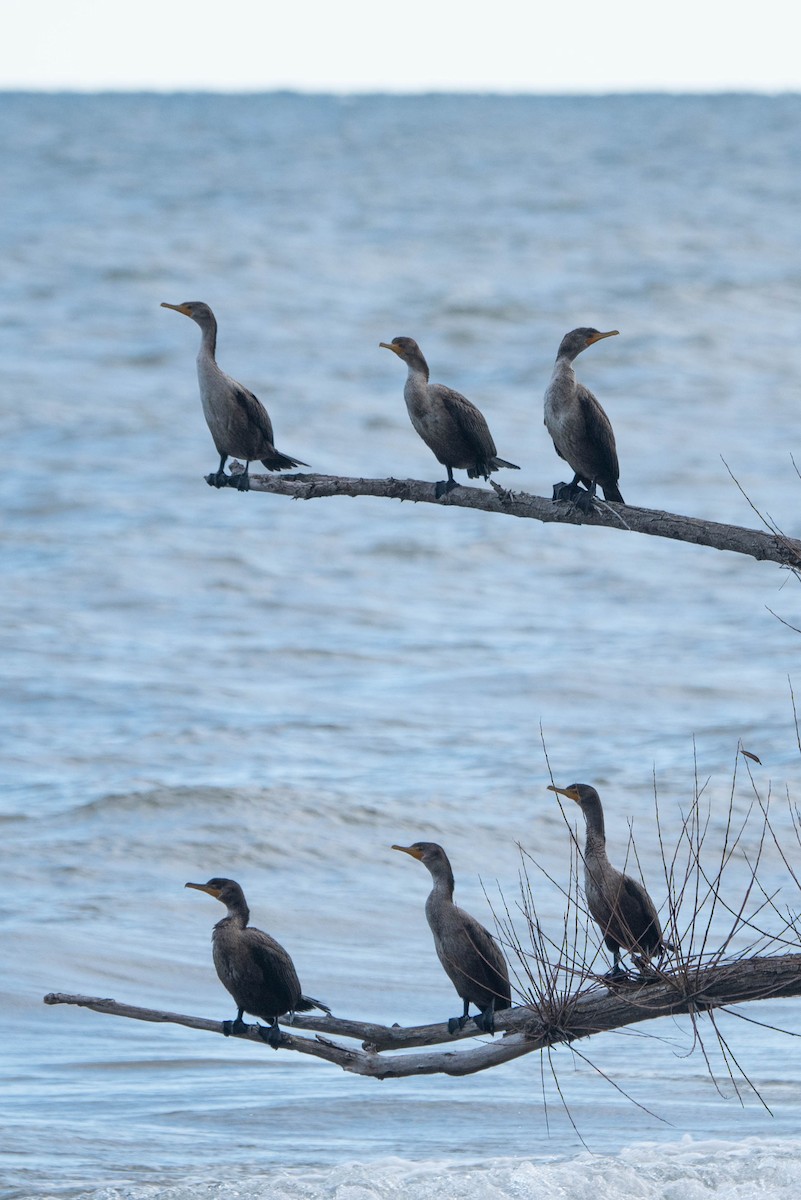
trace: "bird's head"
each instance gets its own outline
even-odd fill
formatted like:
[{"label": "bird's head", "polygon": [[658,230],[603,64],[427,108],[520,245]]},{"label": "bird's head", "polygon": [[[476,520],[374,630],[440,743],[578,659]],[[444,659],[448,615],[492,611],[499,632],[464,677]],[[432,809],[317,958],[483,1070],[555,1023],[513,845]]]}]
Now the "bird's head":
[{"label": "bird's head", "polygon": [[212,311],[208,305],[203,302],[197,301],[188,301],[177,305],[171,304],[167,302],[162,302],[161,307],[171,309],[180,313],[194,320],[201,325],[215,320]]},{"label": "bird's head", "polygon": [[386,348],[393,352],[406,363],[422,357],[420,349],[415,340],[409,337],[400,336],[392,339],[391,343],[379,343],[379,348]]},{"label": "bird's head", "polygon": [[203,884],[187,882],[184,887],[205,892],[229,907],[244,903],[244,894],[241,887],[236,881],[227,878],[215,877]]},{"label": "bird's head", "polygon": [[554,785],[548,785],[548,789],[558,794],[565,796],[578,804],[583,808],[587,805],[599,802],[599,797],[596,789],[589,785],[577,783],[573,783],[566,788],[561,788]]},{"label": "bird's head", "polygon": [[409,846],[392,845],[392,849],[403,852],[422,862],[430,869],[432,865],[448,863],[448,859],[442,847],[438,844],[430,842],[416,842]]},{"label": "bird's head", "polygon": [[606,332],[602,332],[590,327],[579,327],[566,334],[560,344],[557,358],[567,357],[571,361],[580,353],[597,341],[613,336],[619,335],[619,331],[613,330]]}]

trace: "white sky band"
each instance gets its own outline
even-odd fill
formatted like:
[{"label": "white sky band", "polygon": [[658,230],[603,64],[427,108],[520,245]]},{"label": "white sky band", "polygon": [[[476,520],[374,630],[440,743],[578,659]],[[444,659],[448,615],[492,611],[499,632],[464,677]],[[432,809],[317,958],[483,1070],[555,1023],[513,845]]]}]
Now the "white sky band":
[{"label": "white sky band", "polygon": [[553,93],[741,91],[780,92],[801,90],[801,62],[795,38],[780,36],[793,9],[788,0],[765,0],[756,8],[678,0],[659,11],[636,0],[617,0],[605,5],[578,0],[568,6],[521,5],[520,0],[497,0],[489,10],[470,10],[453,0],[407,0],[400,29],[397,9],[363,0],[300,0],[292,5],[266,6],[254,0],[229,0],[223,10],[208,0],[140,0],[135,7],[89,0],[6,0],[0,55],[0,89],[264,91],[280,88],[342,92],[473,91]]}]

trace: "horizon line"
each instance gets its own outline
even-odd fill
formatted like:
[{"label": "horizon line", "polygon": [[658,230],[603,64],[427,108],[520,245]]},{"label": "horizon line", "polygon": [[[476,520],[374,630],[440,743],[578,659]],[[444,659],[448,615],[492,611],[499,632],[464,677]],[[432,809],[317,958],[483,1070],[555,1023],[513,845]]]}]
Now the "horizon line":
[{"label": "horizon line", "polygon": [[658,86],[599,86],[595,88],[551,90],[543,89],[459,86],[381,87],[324,87],[297,85],[280,85],[241,87],[203,84],[191,85],[85,84],[0,84],[0,94],[51,95],[215,95],[226,96],[291,95],[314,97],[358,98],[374,96],[398,98],[441,96],[523,98],[596,98],[630,96],[666,96],[683,97],[732,96],[786,97],[801,94],[801,85],[782,87],[773,86],[717,85],[686,87],[668,85]]}]

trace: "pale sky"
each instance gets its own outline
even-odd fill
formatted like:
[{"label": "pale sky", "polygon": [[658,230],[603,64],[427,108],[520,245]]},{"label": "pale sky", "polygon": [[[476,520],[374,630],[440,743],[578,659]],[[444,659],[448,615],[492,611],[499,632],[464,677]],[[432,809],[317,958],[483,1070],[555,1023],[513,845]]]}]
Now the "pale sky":
[{"label": "pale sky", "polygon": [[141,0],[0,0],[3,28],[0,44],[0,89],[104,89],[261,91],[282,88],[310,91],[413,91],[430,90],[539,92],[801,90],[800,9],[796,0],[675,0],[662,4],[637,0],[403,0]]}]

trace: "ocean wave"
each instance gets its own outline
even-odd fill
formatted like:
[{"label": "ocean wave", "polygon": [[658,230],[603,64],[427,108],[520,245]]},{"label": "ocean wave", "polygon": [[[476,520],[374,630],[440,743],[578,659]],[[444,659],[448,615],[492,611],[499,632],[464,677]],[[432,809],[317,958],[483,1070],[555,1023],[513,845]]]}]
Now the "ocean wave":
[{"label": "ocean wave", "polygon": [[630,1146],[616,1156],[583,1154],[568,1160],[551,1161],[526,1158],[502,1158],[487,1160],[414,1162],[394,1157],[374,1162],[350,1162],[327,1168],[282,1168],[266,1174],[241,1174],[226,1180],[193,1179],[171,1184],[113,1185],[86,1192],[58,1193],[40,1200],[152,1200],[399,1200],[542,1200],[692,1200],[754,1200],[795,1200],[801,1191],[801,1141],[750,1139],[736,1143],[685,1139],[670,1145],[644,1143]]}]

